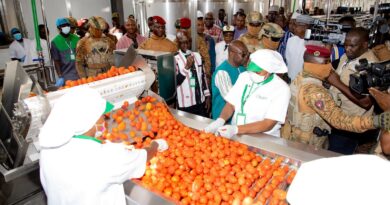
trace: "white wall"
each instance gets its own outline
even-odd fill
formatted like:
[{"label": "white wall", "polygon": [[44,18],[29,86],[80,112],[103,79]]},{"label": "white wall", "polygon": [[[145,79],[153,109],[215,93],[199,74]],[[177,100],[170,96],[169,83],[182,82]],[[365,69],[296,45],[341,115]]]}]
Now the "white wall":
[{"label": "white wall", "polygon": [[[94,15],[96,16],[100,16],[106,19],[111,26],[111,8],[109,0],[69,0],[71,7],[70,9],[73,17],[77,19],[84,18],[88,18]],[[66,4],[65,0],[43,0],[47,23],[50,33],[50,39],[53,39],[58,33],[55,23],[56,19],[60,17],[65,17],[69,16],[66,8]],[[34,39],[34,29],[33,24],[31,4],[31,0],[20,0],[22,9],[23,16],[27,31],[29,39]],[[36,0],[37,7],[37,11],[39,24],[43,23],[41,11],[40,1]]]}]

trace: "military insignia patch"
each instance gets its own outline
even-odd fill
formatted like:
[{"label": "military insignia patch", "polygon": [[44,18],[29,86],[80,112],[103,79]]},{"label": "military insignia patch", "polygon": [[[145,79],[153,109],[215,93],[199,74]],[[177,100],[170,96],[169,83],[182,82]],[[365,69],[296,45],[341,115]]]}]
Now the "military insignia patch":
[{"label": "military insignia patch", "polygon": [[319,57],[321,53],[319,51],[315,51],[314,54],[314,56],[318,57],[318,55]]},{"label": "military insignia patch", "polygon": [[317,100],[315,103],[315,105],[318,109],[323,110],[324,108],[324,102],[321,100]]}]

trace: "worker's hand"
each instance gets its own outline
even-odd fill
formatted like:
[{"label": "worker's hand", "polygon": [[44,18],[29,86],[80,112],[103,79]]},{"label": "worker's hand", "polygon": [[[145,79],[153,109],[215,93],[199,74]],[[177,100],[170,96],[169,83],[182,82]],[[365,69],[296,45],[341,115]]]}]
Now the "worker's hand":
[{"label": "worker's hand", "polygon": [[383,92],[375,88],[371,87],[370,89],[369,87],[369,92],[374,98],[382,110],[386,111],[390,111],[390,94]]},{"label": "worker's hand", "polygon": [[64,85],[64,78],[60,77],[61,78],[58,78],[55,84],[56,87],[60,87]]},{"label": "worker's hand", "polygon": [[169,147],[168,142],[167,144],[166,140],[162,139],[157,139],[152,141],[154,141],[154,142],[158,143],[158,151],[161,152],[162,152],[168,149]]},{"label": "worker's hand", "polygon": [[326,80],[332,85],[336,85],[336,84],[341,82],[340,77],[335,71],[331,71],[329,75]]},{"label": "worker's hand", "polygon": [[219,118],[212,123],[207,126],[204,130],[206,133],[216,133],[219,127],[223,126],[225,124],[225,120],[221,118]]},{"label": "worker's hand", "polygon": [[389,131],[390,131],[390,112],[385,112],[378,115],[374,116],[374,126],[377,128],[383,129]]},{"label": "worker's hand", "polygon": [[219,128],[218,128],[217,132],[222,136],[230,139],[231,138],[238,133],[238,127],[235,125],[226,125],[224,126],[223,126]]},{"label": "worker's hand", "polygon": [[192,56],[188,56],[187,59],[186,66],[185,64],[185,69],[187,69],[187,70],[191,68],[193,66],[194,62],[194,57]]}]

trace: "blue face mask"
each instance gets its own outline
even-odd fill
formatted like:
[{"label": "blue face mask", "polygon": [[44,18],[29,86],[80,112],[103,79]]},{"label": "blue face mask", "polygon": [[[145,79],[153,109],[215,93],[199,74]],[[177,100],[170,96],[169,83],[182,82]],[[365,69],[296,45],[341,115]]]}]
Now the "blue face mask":
[{"label": "blue face mask", "polygon": [[64,27],[61,28],[62,33],[66,35],[67,34],[69,34],[71,28],[68,26]]},{"label": "blue face mask", "polygon": [[18,41],[22,39],[22,34],[20,33],[16,33],[14,34],[13,35],[14,39]]}]

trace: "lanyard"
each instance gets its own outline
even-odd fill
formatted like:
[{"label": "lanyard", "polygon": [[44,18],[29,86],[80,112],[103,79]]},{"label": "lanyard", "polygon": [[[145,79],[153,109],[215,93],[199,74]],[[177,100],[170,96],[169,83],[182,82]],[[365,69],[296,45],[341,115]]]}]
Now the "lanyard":
[{"label": "lanyard", "polygon": [[93,137],[82,135],[75,135],[77,136],[73,136],[73,138],[82,139],[91,140],[99,143],[102,144],[102,141]]},{"label": "lanyard", "polygon": [[68,44],[67,40],[65,38],[65,43],[68,47],[70,50],[71,54],[73,54],[73,51],[71,47],[71,42]]},{"label": "lanyard", "polygon": [[[252,83],[252,87],[251,85],[248,95],[246,95],[246,90],[247,92],[248,85],[245,86],[243,94],[241,98],[241,113],[244,113],[244,105],[246,104],[247,100],[251,95],[252,93],[252,88],[253,88],[255,83]],[[263,85],[267,84],[268,83],[274,78],[274,74],[271,74],[269,77],[262,82],[258,83],[256,83],[257,85],[256,89],[253,92],[254,93],[257,89]]]}]

